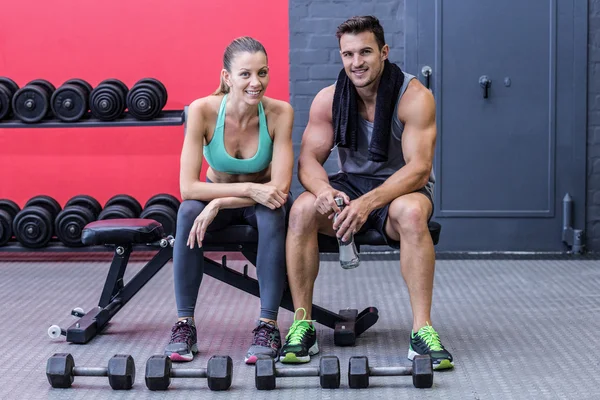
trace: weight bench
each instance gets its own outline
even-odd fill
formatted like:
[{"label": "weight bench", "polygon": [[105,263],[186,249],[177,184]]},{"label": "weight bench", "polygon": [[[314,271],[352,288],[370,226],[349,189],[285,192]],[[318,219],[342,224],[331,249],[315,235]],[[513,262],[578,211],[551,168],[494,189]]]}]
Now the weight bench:
[{"label": "weight bench", "polygon": [[[166,236],[161,224],[152,219],[112,219],[92,222],[85,227],[82,233],[82,242],[86,245],[102,245],[114,247],[114,256],[97,306],[85,314],[79,310],[73,310],[72,315],[80,318],[65,331],[57,326],[50,327],[48,334],[54,338],[64,334],[68,342],[83,344],[89,341],[104,328],[113,316],[172,258],[175,239],[171,236]],[[354,309],[348,309],[335,313],[313,303],[311,317],[321,324],[334,329],[334,341],[337,346],[354,345],[356,337],[374,325],[378,319],[378,310],[374,307],[367,307],[360,313]],[[220,230],[206,233],[203,244],[205,252],[240,252],[255,266],[257,254],[258,231],[250,225],[232,225]],[[204,261],[204,270],[205,274],[255,296],[259,296],[258,281],[247,274],[248,263],[241,273],[228,267],[225,254],[219,263],[205,256]],[[137,245],[148,245],[159,250],[149,262],[133,277],[125,284],[123,279],[130,255]],[[355,242],[358,249],[362,245],[381,246],[387,244],[377,231],[369,230],[355,236]],[[319,249],[321,253],[335,253],[339,251],[336,238],[319,234]],[[291,294],[287,286],[282,297],[281,307],[294,312]],[[438,223],[431,221],[429,228],[434,244],[438,243],[441,227]]]}]

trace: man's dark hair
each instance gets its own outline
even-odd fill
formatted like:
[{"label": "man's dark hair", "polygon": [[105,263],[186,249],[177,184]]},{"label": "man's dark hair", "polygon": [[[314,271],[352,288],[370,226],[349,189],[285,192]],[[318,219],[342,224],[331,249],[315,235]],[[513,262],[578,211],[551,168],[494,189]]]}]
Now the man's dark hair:
[{"label": "man's dark hair", "polygon": [[375,37],[380,51],[385,44],[384,31],[378,19],[373,16],[354,16],[338,26],[336,34],[339,43],[342,35],[347,34],[356,34],[364,32],[372,32]]}]

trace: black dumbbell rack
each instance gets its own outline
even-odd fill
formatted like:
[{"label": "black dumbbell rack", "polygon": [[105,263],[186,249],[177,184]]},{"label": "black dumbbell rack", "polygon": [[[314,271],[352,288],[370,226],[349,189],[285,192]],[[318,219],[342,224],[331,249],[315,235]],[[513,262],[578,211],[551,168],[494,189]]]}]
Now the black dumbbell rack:
[{"label": "black dumbbell rack", "polygon": [[158,117],[147,121],[143,121],[136,119],[126,111],[121,118],[111,121],[103,121],[95,118],[89,113],[77,122],[64,122],[56,118],[48,118],[36,123],[26,123],[16,119],[9,119],[0,121],[0,129],[7,128],[97,128],[102,127],[106,128],[113,127],[127,127],[150,126],[172,126],[183,125],[185,121],[184,110],[164,110]]},{"label": "black dumbbell rack", "polygon": [[[74,122],[66,122],[54,117],[48,117],[37,123],[26,123],[17,119],[7,119],[0,121],[0,129],[27,128],[39,129],[40,128],[97,128],[130,127],[171,126],[179,126],[185,124],[185,110],[163,110],[158,117],[151,120],[142,121],[135,118],[130,114],[126,112],[118,119],[111,121],[104,121],[93,117],[89,111],[85,116],[78,121]],[[3,246],[0,246],[0,252],[13,253],[23,252],[34,253],[80,253],[109,252],[115,250],[111,247],[103,246],[69,247],[54,239],[46,247],[40,248],[29,248],[24,246],[17,242],[12,241]],[[140,245],[133,248],[142,251],[152,251],[157,249],[150,246],[144,246]]]}]

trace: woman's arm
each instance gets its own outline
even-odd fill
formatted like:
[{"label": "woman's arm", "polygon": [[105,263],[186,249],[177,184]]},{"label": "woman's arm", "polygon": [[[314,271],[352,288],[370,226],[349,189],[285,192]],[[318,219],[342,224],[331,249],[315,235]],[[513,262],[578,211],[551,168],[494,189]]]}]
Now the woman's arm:
[{"label": "woman's arm", "polygon": [[273,143],[273,156],[271,166],[271,180],[265,184],[274,186],[287,195],[290,189],[293,170],[294,158],[292,140],[292,132],[294,116],[294,112],[292,107],[289,103],[280,101],[278,105],[280,109],[275,123]]}]

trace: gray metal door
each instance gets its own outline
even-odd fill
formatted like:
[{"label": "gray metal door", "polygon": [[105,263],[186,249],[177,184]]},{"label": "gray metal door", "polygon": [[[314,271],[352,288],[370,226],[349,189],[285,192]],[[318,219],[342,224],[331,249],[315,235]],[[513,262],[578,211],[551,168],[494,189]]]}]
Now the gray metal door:
[{"label": "gray metal door", "polygon": [[[574,199],[575,211],[573,222],[576,228],[583,229],[585,218],[585,181],[587,38],[587,2],[571,0],[527,1],[519,0],[463,0],[453,1],[431,0],[406,0],[406,71],[418,75],[422,83],[430,85],[436,99],[438,136],[434,169],[438,180],[435,190],[435,218],[444,226],[438,250],[451,251],[564,251],[565,247],[562,240],[562,200],[567,192]],[[428,79],[422,72],[432,69]]]}]

